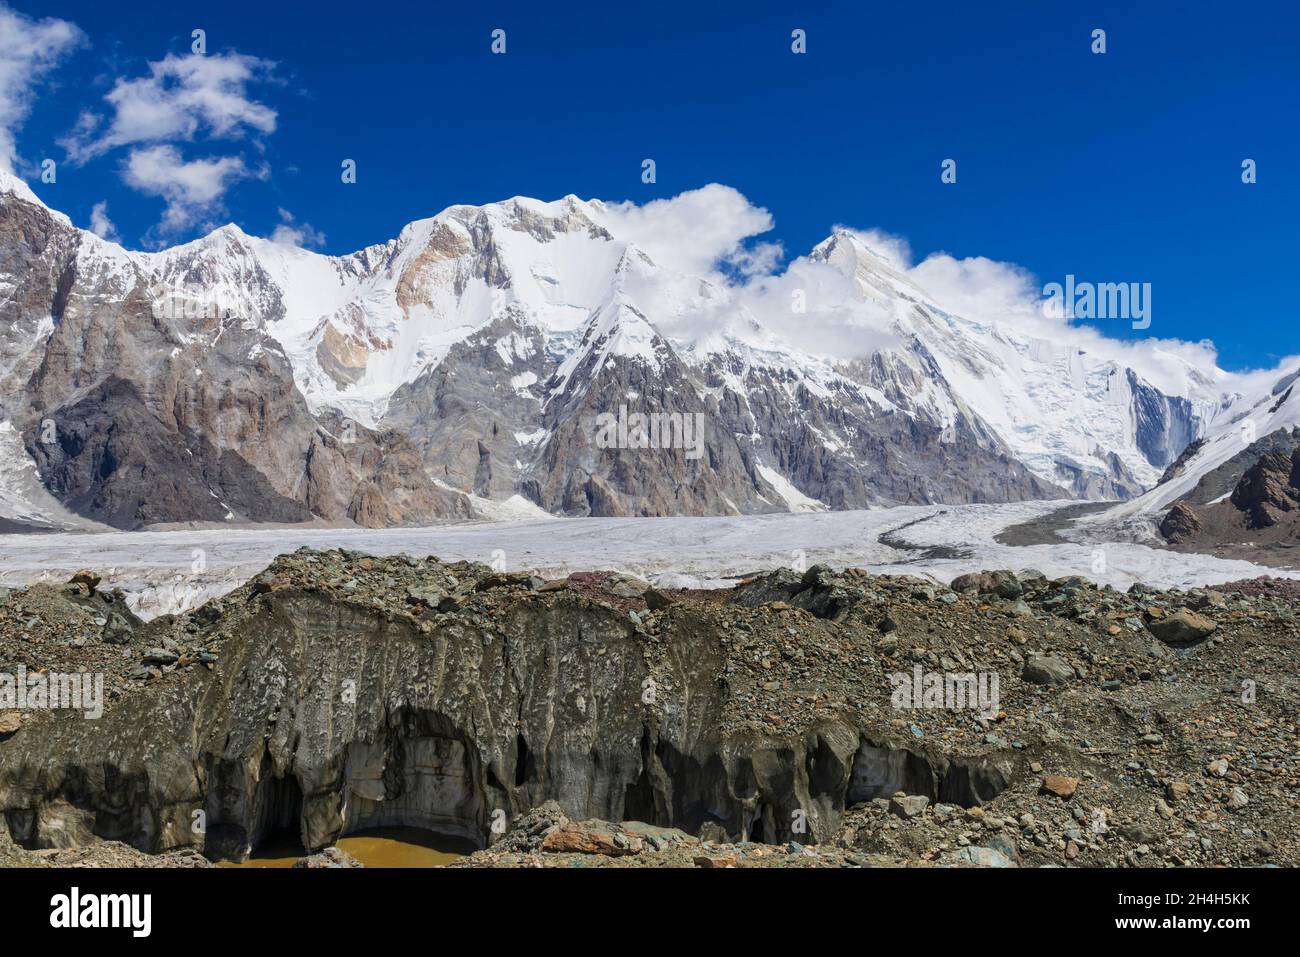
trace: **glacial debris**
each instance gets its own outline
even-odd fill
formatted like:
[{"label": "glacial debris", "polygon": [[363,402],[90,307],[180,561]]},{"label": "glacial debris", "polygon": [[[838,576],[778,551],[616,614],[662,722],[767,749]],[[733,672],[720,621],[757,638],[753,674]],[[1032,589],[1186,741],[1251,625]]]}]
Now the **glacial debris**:
[{"label": "glacial debris", "polygon": [[[551,580],[436,559],[304,549],[284,556],[241,588],[188,614],[106,628],[89,576],[59,588],[35,586],[0,597],[0,668],[96,668],[109,690],[101,719],[54,708],[21,714],[0,737],[0,829],[29,852],[118,841],[148,855],[193,848],[213,860],[243,860],[269,838],[292,834],[308,855],[369,827],[410,826],[466,840],[500,864],[567,852],[629,862],[672,845],[724,860],[751,845],[848,850],[865,862],[976,864],[1027,859],[1105,864],[1258,860],[1295,856],[1295,627],[1290,598],[1205,591],[1120,593],[1077,579],[995,570],[953,584],[815,567],[765,573],[720,591],[663,589],[608,571]],[[545,805],[571,822],[613,822],[607,828],[563,827],[521,844],[517,836]],[[1042,789],[1048,774],[1079,782],[1067,805]],[[1190,779],[1189,796],[1166,818],[1166,790]],[[1254,681],[1249,707],[1221,689]],[[1202,779],[1202,766],[1226,760],[1225,776]],[[1134,824],[1139,842],[1098,821]],[[1231,787],[1252,795],[1233,804]]]}]

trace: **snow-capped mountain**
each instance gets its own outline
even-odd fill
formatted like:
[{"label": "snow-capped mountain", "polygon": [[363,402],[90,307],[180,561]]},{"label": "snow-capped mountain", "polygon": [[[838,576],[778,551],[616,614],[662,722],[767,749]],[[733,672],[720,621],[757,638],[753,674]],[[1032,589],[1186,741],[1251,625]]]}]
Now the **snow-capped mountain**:
[{"label": "snow-capped mountain", "polygon": [[911,279],[872,252],[852,232],[839,232],[813,250],[811,258],[830,263],[853,278],[863,297],[892,308],[900,344],[894,355],[922,377],[928,385],[917,400],[915,411],[946,422],[962,404],[1006,444],[1037,476],[1085,497],[1127,497],[1153,484],[1164,469],[1200,431],[1206,418],[1222,404],[1222,372],[1176,360],[1184,375],[1183,394],[1166,395],[1121,362],[1063,343],[1026,334],[1010,323],[983,323],[947,311]]},{"label": "snow-capped mountain", "polygon": [[[617,232],[617,220],[600,201],[513,199],[480,207],[458,205],[406,226],[395,239],[345,256],[328,256],[250,236],[232,225],[160,253],[132,252],[76,228],[10,175],[0,173],[0,416],[52,498],[80,516],[122,527],[177,521],[345,521],[384,526],[479,514],[490,500],[562,514],[720,514],[915,503],[1130,496],[1153,484],[1221,404],[1218,370],[1187,368],[1185,394],[1165,394],[1125,365],[952,314],[856,234],[839,230],[791,267],[828,280],[806,302],[809,329],[826,319],[886,335],[850,358],[798,346],[763,322],[747,287],[669,269]],[[640,414],[700,415],[704,430],[700,447],[609,448],[599,440],[601,420]],[[31,481],[0,493],[37,513]]]},{"label": "snow-capped mountain", "polygon": [[1204,507],[1226,506],[1243,476],[1265,456],[1278,452],[1289,458],[1300,444],[1300,392],[1295,387],[1300,378],[1300,367],[1274,378],[1258,375],[1231,399],[1209,416],[1201,433],[1166,471],[1158,483],[1143,494],[1094,515],[1080,523],[1084,530],[1122,527],[1141,538],[1155,538],[1156,527],[1177,502],[1192,508],[1191,517]]}]

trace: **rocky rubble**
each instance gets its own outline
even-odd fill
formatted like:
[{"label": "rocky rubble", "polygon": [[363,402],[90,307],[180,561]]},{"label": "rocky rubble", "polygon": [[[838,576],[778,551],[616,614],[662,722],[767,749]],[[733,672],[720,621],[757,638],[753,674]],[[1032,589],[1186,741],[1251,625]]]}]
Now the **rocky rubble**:
[{"label": "rocky rubble", "polygon": [[[1219,556],[1242,558],[1280,567],[1293,567],[1298,559],[1292,553],[1300,539],[1300,433],[1281,430],[1252,446],[1212,473],[1184,498],[1174,503],[1159,523],[1158,530],[1169,545],[1182,550],[1209,551]],[[1210,499],[1208,493],[1225,487],[1229,490]]]},{"label": "rocky rubble", "polygon": [[[106,697],[112,701],[122,695],[133,682],[152,680],[194,665],[210,667],[217,655],[200,641],[195,641],[193,628],[172,629],[172,616],[160,617],[148,627],[128,608],[121,589],[101,590],[99,576],[87,570],[78,572],[62,587],[40,583],[21,590],[0,589],[0,674],[15,674],[21,667],[30,672],[90,672],[104,675]],[[208,615],[216,614],[220,602],[206,606]],[[5,733],[5,716],[0,712],[0,736]]]},{"label": "rocky rubble", "polygon": [[560,868],[581,867],[697,867],[709,869],[735,867],[830,867],[891,866],[892,860],[865,855],[833,845],[807,846],[795,841],[776,846],[746,841],[732,844],[696,837],[680,830],[632,821],[617,824],[602,820],[571,821],[555,802],[548,802],[519,818],[504,837],[488,848],[451,863],[451,867],[481,868],[486,867]]},{"label": "rocky rubble", "polygon": [[607,571],[548,581],[468,563],[304,549],[282,557],[241,588],[192,612],[110,631],[94,603],[110,604],[84,579],[61,589],[38,585],[0,598],[0,658],[32,668],[104,670],[110,691],[103,718],[30,711],[0,736],[0,822],[27,851],[119,841],[150,854],[193,847],[212,859],[241,859],[277,828],[291,828],[311,853],[362,827],[409,824],[472,840],[481,847],[463,866],[1140,866],[1297,864],[1300,775],[1295,595],[1262,587],[1118,592],[1077,577],[1050,580],[1036,571],[978,573],[950,583],[816,567],[771,571],[718,591],[665,590]]},{"label": "rocky rubble", "polygon": [[208,868],[214,866],[199,851],[189,848],[162,854],[148,854],[116,841],[98,841],[79,847],[67,849],[54,848],[30,851],[15,844],[3,826],[0,826],[0,868],[186,868]]}]

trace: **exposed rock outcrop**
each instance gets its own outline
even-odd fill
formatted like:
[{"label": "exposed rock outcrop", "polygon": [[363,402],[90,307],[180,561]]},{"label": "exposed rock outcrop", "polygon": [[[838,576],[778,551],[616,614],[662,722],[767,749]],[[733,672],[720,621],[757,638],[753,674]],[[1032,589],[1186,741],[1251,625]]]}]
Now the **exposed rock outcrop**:
[{"label": "exposed rock outcrop", "polygon": [[[569,515],[714,515],[893,504],[996,502],[1065,497],[1127,498],[1137,493],[1202,426],[1214,379],[1190,373],[1186,397],[1166,395],[1126,367],[1080,352],[1059,358],[1048,343],[953,315],[850,231],[838,230],[807,258],[836,277],[833,301],[814,303],[808,330],[842,327],[844,316],[881,318],[888,327],[844,361],[841,347],[808,351],[762,324],[725,282],[677,273],[618,235],[602,203],[570,196],[551,204],[520,198],[481,207],[455,206],[408,226],[392,240],[337,258],[289,248],[225,226],[196,241],[156,253],[131,252],[77,228],[5,173],[0,200],[0,420],[20,430],[44,495],[76,514],[37,510],[53,525],[87,519],[129,529],[178,522],[354,522],[369,526],[411,525],[474,515],[473,496],[500,502],[520,496],[551,512]],[[597,418],[625,407],[629,415],[701,416],[695,449],[599,443]],[[1020,421],[1031,405],[1042,421]]]},{"label": "exposed rock outcrop", "polygon": [[[1292,433],[1281,429],[1204,477],[1195,489],[1172,507],[1159,524],[1159,531],[1170,545],[1271,562],[1289,563],[1285,551],[1300,543],[1300,443]],[[1226,478],[1238,475],[1230,491],[1202,504],[1196,504]]]},{"label": "exposed rock outcrop", "polygon": [[1286,520],[1287,513],[1294,512],[1300,504],[1300,452],[1298,447],[1289,456],[1276,451],[1267,452],[1248,468],[1230,496],[1230,503],[1247,516],[1248,527],[1255,529],[1269,528]]},{"label": "exposed rock outcrop", "polygon": [[[1167,819],[1153,811],[1149,784],[1124,770],[1140,757],[1162,788],[1197,774],[1200,753],[1221,754],[1223,771],[1182,800],[1180,813],[1201,814],[1250,780],[1234,773],[1238,740],[1254,754],[1284,754],[1294,662],[1277,637],[1295,630],[1290,598],[1097,590],[1082,579],[996,573],[961,595],[915,577],[883,578],[820,567],[758,576],[731,590],[667,592],[606,572],[547,582],[469,564],[300,550],[238,590],[187,615],[131,624],[124,645],[102,642],[92,573],[58,589],[38,585],[0,597],[0,660],[8,669],[93,670],[104,674],[107,701],[98,720],[64,710],[32,710],[0,740],[0,821],[27,852],[117,840],[147,853],[198,847],[210,858],[243,858],[271,836],[288,829],[312,853],[352,832],[385,825],[416,826],[496,848],[504,863],[577,854],[607,862],[640,861],[666,849],[719,866],[746,864],[750,845],[849,848],[862,859],[905,858],[989,820],[981,850],[950,862],[1188,863],[1295,860],[1296,768],[1264,757],[1275,797],[1235,803],[1268,845],[1235,832],[1216,837],[1213,850],[1162,837]],[[945,684],[962,674],[1000,677],[993,700],[962,703]],[[1220,688],[1243,661],[1251,680],[1252,709],[1221,708]],[[1044,773],[1078,781],[1066,807],[1040,791]],[[1118,826],[1102,831],[1078,828],[1098,811]],[[1021,820],[1022,837],[1006,839],[1005,820]],[[1184,624],[1199,634],[1158,634]]]},{"label": "exposed rock outcrop", "polygon": [[1160,523],[1159,530],[1166,540],[1172,544],[1178,544],[1193,541],[1199,532],[1201,527],[1200,521],[1194,508],[1185,502],[1177,502]]}]

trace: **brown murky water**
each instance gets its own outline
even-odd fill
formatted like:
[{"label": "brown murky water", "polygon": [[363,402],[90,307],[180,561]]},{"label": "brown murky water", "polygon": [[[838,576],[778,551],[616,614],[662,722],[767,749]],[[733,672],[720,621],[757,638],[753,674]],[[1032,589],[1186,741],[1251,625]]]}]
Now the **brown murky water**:
[{"label": "brown murky water", "polygon": [[[411,827],[385,827],[356,832],[340,839],[336,845],[369,868],[422,868],[443,866],[471,852],[474,848],[466,841]],[[293,835],[286,834],[266,840],[246,862],[221,862],[220,866],[235,868],[289,868],[306,853]]]}]

